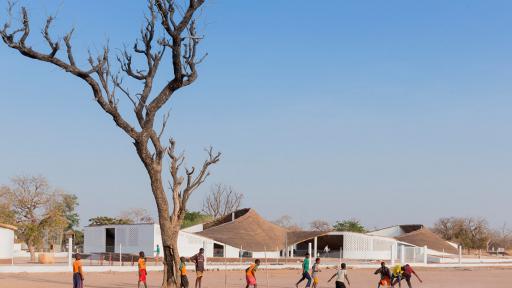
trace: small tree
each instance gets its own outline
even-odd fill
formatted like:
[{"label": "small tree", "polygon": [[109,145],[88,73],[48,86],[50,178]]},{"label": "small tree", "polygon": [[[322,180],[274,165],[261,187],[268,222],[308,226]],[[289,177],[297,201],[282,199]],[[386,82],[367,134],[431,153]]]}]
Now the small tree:
[{"label": "small tree", "polygon": [[338,221],[333,225],[333,229],[336,231],[345,231],[361,233],[366,233],[367,231],[365,227],[361,224],[359,220],[355,219],[350,219],[348,220]]},{"label": "small tree", "polygon": [[155,223],[154,219],[153,218],[150,214],[148,210],[141,208],[131,208],[124,211],[122,211],[119,217],[121,219],[125,219],[129,220],[133,223]]},{"label": "small tree", "polygon": [[185,215],[184,220],[182,224],[182,228],[186,228],[192,226],[210,221],[212,218],[211,216],[197,211],[187,211]]},{"label": "small tree", "polygon": [[215,219],[216,218],[221,217],[239,209],[243,198],[243,194],[236,191],[230,186],[220,184],[213,185],[209,194],[205,198],[203,202],[203,213],[209,215]]},{"label": "small tree", "polygon": [[322,220],[315,220],[310,223],[310,227],[312,230],[321,231],[328,231],[332,229],[331,225],[326,221]]}]

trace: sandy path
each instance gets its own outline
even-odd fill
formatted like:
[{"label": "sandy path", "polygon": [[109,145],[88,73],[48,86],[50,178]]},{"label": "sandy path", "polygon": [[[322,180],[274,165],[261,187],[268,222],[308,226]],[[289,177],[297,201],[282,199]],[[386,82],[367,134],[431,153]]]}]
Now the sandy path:
[{"label": "sandy path", "polygon": [[[420,285],[415,279],[413,283],[414,287],[433,288],[448,288],[459,287],[482,288],[512,288],[512,268],[485,268],[463,269],[447,269],[416,269],[425,282]],[[20,273],[18,274],[0,274],[0,287],[19,288],[50,288],[71,287],[71,273],[36,273],[32,274]],[[86,273],[85,288],[104,288],[137,287],[137,273]],[[224,288],[224,276],[227,275],[229,288],[240,287],[245,287],[245,280],[243,272],[228,271],[226,275],[224,271],[208,271],[205,275],[203,288]],[[300,275],[298,270],[274,270],[268,272],[270,288],[293,288]],[[349,276],[352,282],[352,287],[376,287],[377,278],[372,274],[372,270],[359,269],[357,270],[349,270]],[[325,270],[320,273],[320,288],[335,286],[331,283],[326,282],[334,270]],[[162,275],[159,271],[148,274],[149,282],[149,287],[159,287]],[[266,276],[265,271],[259,271],[258,276],[259,287],[266,288]],[[194,278],[194,273],[189,271],[189,278],[193,288]]]}]

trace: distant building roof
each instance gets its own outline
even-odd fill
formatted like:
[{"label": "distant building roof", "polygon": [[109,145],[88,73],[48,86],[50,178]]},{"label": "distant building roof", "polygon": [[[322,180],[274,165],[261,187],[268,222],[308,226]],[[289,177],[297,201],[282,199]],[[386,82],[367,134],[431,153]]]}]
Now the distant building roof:
[{"label": "distant building roof", "polygon": [[17,227],[7,224],[0,223],[0,228],[3,228],[15,231],[17,230]]},{"label": "distant building roof", "polygon": [[420,247],[427,246],[428,249],[430,249],[451,254],[455,254],[458,252],[456,248],[451,245],[445,240],[433,232],[428,229],[424,227],[420,229],[394,238],[398,239],[397,240],[415,245]]}]

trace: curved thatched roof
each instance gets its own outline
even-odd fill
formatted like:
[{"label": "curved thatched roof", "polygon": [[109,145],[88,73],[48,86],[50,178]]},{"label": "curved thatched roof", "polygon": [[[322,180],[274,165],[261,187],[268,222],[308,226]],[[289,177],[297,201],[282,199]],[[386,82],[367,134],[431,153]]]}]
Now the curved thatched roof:
[{"label": "curved thatched roof", "polygon": [[242,247],[242,250],[253,251],[253,252],[274,251],[284,249],[286,245],[292,245],[327,233],[329,232],[311,231],[289,231],[264,219],[254,210],[249,208],[245,208],[224,216],[207,223],[203,224],[203,231],[195,233],[201,236],[238,248]]},{"label": "curved thatched roof", "polygon": [[455,248],[446,241],[433,232],[428,229],[424,227],[417,230],[394,238],[398,239],[397,240],[415,245],[419,247],[427,246],[429,249],[452,254],[457,254],[457,249]]},{"label": "curved thatched roof", "polygon": [[267,221],[258,214],[252,209],[243,209],[235,212],[235,220],[231,221],[232,214],[220,218],[204,225],[205,230],[197,233],[198,235],[209,238],[214,240],[237,248],[242,247],[243,250],[258,252],[266,251],[276,251],[284,248],[286,239],[287,230],[281,227]]}]

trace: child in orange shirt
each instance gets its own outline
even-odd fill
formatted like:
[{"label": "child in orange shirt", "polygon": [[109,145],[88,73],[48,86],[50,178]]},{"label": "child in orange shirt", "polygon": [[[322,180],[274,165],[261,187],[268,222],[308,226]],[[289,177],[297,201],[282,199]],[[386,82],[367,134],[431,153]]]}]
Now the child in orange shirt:
[{"label": "child in orange shirt", "polygon": [[73,263],[73,288],[83,288],[83,284],[84,278],[82,268],[81,260],[81,256],[78,252],[75,255],[75,260]]},{"label": "child in orange shirt", "polygon": [[258,259],[256,259],[254,264],[251,264],[246,270],[246,280],[247,284],[246,287],[247,288],[252,285],[255,288],[257,287],[255,273],[258,268],[260,264],[260,260]]},{"label": "child in orange shirt", "polygon": [[180,257],[180,264],[179,268],[181,277],[181,288],[187,288],[189,287],[189,283],[186,270],[186,258],[184,257]]},{"label": "child in orange shirt", "polygon": [[140,288],[141,281],[143,283],[145,288],[147,288],[146,277],[147,276],[146,265],[145,256],[143,251],[140,251],[139,253],[138,268],[139,279],[138,280],[138,288]]}]

